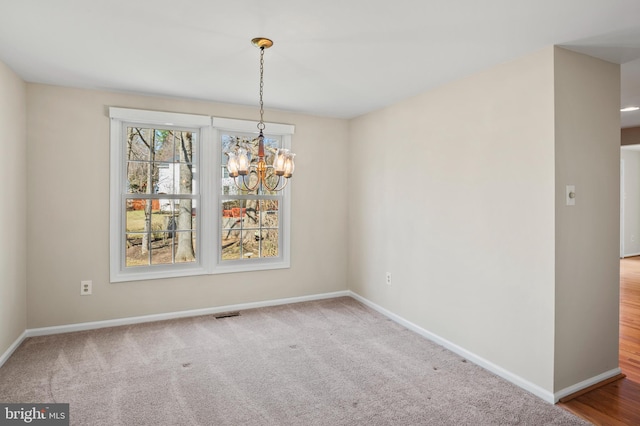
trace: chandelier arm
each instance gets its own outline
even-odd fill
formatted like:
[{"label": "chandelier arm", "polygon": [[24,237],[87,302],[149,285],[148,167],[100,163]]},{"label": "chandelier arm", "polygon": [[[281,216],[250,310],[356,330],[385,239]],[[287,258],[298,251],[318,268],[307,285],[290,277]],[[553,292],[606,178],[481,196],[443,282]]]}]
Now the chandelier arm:
[{"label": "chandelier arm", "polygon": [[282,186],[274,190],[276,191],[280,191],[284,189],[287,185],[290,179],[288,178],[283,178],[285,179],[280,179],[285,183]]},{"label": "chandelier arm", "polygon": [[[257,191],[260,187],[261,182],[258,175],[258,179],[254,185],[250,187],[247,183],[247,179],[243,175],[243,182],[245,186],[246,190],[250,192]],[[252,172],[257,174],[257,171],[253,170],[255,171],[251,171],[245,176],[250,176]]]},{"label": "chandelier arm", "polygon": [[[282,179],[282,176],[277,176],[278,179],[276,183],[277,184],[272,187],[269,186],[265,179],[264,186],[270,191],[280,191],[284,189],[287,185],[290,178],[286,178]],[[281,182],[285,182],[284,183],[281,187],[279,186]]]},{"label": "chandelier arm", "polygon": [[[275,191],[279,190],[277,188],[280,182],[280,176],[278,176],[278,180],[277,180],[275,185],[272,187],[267,183],[266,178],[264,182],[264,186],[267,190],[271,191]],[[271,174],[270,176],[272,176]]]},{"label": "chandelier arm", "polygon": [[233,181],[236,187],[240,190],[246,190],[246,187],[242,188],[244,187],[238,183],[238,179],[239,177],[242,182],[244,185],[244,181],[242,177],[243,176],[238,176],[233,178]]},{"label": "chandelier arm", "polygon": [[[242,191],[247,191],[252,192],[258,189],[259,187],[260,181],[257,182],[255,186],[250,187],[245,179],[245,175],[242,175],[235,178],[234,177],[234,182],[237,188]],[[238,177],[242,179],[241,180],[242,185],[241,186],[238,182]]]}]

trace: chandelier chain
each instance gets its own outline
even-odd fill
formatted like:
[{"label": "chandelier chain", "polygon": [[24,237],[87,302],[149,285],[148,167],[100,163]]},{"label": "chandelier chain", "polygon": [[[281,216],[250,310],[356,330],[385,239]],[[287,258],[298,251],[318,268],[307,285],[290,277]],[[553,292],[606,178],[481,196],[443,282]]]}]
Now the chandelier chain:
[{"label": "chandelier chain", "polygon": [[257,126],[260,131],[264,130],[265,126],[263,119],[264,110],[263,97],[263,93],[264,85],[263,81],[264,67],[264,46],[260,46],[260,83],[259,87],[260,109],[260,121]]},{"label": "chandelier chain", "polygon": [[273,165],[267,165],[265,151],[263,130],[265,130],[263,93],[264,89],[264,49],[272,46],[273,42],[266,38],[259,37],[252,39],[252,44],[260,48],[260,68],[259,95],[260,119],[258,123],[259,136],[251,142],[258,144],[257,159],[251,157],[254,147],[247,149],[237,146],[234,152],[228,152],[229,158],[227,164],[227,169],[235,184],[242,191],[255,192],[262,195],[265,191],[280,191],[285,188],[294,171],[294,154],[284,148],[277,148],[272,156]]}]

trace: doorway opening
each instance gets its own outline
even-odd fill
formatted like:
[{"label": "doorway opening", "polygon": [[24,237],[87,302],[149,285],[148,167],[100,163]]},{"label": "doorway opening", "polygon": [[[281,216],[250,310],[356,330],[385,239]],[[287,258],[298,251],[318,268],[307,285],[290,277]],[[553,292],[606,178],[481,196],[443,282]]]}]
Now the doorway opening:
[{"label": "doorway opening", "polygon": [[627,376],[635,382],[640,383],[640,144],[638,145],[626,145],[621,147],[620,184],[620,328],[619,357],[620,367]]}]

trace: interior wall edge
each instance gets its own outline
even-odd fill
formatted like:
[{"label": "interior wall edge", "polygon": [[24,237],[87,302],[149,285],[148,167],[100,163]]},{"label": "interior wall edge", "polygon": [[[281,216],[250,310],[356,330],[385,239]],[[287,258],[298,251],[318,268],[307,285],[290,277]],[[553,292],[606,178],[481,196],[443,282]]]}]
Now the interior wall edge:
[{"label": "interior wall edge", "polygon": [[4,365],[6,361],[10,358],[13,353],[22,343],[28,336],[27,330],[25,330],[8,348],[0,357],[0,369]]}]

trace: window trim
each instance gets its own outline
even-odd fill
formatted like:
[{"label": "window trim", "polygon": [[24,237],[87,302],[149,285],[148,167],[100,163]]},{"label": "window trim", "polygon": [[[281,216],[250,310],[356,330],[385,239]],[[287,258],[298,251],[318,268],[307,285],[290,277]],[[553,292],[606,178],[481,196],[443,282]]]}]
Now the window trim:
[{"label": "window trim", "polygon": [[[213,117],[204,115],[166,112],[113,107],[109,107],[110,131],[110,283],[212,274],[242,272],[290,268],[291,181],[284,190],[279,213],[281,222],[279,250],[279,256],[275,258],[246,259],[222,261],[220,245],[221,225],[219,206],[221,202],[221,177],[219,172],[221,163],[220,132],[224,131],[257,134],[257,121]],[[126,126],[132,124],[159,126],[169,129],[197,129],[201,133],[198,145],[198,181],[197,246],[197,257],[195,262],[186,264],[157,265],[125,268],[123,247],[125,235],[122,231],[127,212],[123,209],[125,173],[125,164],[123,139]],[[265,123],[267,135],[279,136],[283,147],[290,148],[295,128],[293,124]]]}]

